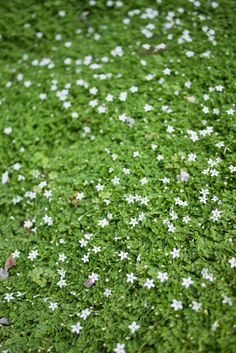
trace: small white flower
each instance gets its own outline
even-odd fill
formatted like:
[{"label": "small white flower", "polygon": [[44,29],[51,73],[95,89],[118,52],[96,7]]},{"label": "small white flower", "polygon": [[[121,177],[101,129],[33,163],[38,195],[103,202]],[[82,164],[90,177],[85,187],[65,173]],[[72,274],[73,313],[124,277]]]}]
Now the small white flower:
[{"label": "small white flower", "polygon": [[105,297],[110,297],[112,295],[112,291],[109,289],[105,289],[104,293],[103,293]]},{"label": "small white flower", "polygon": [[27,258],[31,260],[31,261],[35,259],[36,257],[37,259],[38,254],[38,250],[32,250],[29,254]]},{"label": "small white flower", "polygon": [[179,250],[175,248],[174,248],[171,253],[172,257],[174,258],[178,258],[179,256],[179,254],[180,250]]},{"label": "small white flower", "polygon": [[140,327],[140,325],[138,325],[134,320],[128,327],[132,334],[136,332]]},{"label": "small white flower", "polygon": [[64,262],[67,258],[67,257],[64,253],[60,253],[62,254],[59,254],[59,260],[58,258],[59,261]]},{"label": "small white flower", "polygon": [[216,331],[219,326],[219,325],[217,321],[213,323],[211,327],[212,331]]},{"label": "small white flower", "polygon": [[14,299],[14,297],[13,293],[6,293],[4,297],[4,300],[8,302],[9,302]]},{"label": "small white flower", "polygon": [[49,310],[50,309],[53,311],[57,309],[58,308],[58,304],[55,302],[50,302],[49,306]]},{"label": "small white flower", "polygon": [[171,306],[175,311],[180,310],[184,309],[183,308],[182,301],[179,301],[175,299],[173,299]]},{"label": "small white flower", "polygon": [[88,278],[95,282],[99,279],[99,275],[95,273],[92,273],[91,276],[90,274]]},{"label": "small white flower", "polygon": [[75,333],[79,334],[83,327],[81,325],[79,321],[76,325],[73,325],[71,326],[72,330],[70,330],[74,333]]},{"label": "small white flower", "polygon": [[120,178],[116,176],[111,180],[111,181],[114,186],[116,186],[120,184]]},{"label": "small white flower", "polygon": [[132,283],[133,284],[136,279],[137,281],[137,277],[132,273],[127,273],[126,275],[127,279],[127,283]]},{"label": "small white flower", "polygon": [[20,255],[20,251],[16,250],[11,254],[14,258],[18,258]]},{"label": "small white flower", "polygon": [[53,223],[53,221],[52,217],[47,216],[49,215],[45,215],[43,218],[45,224],[49,225],[50,227]]},{"label": "small white flower", "polygon": [[234,257],[233,257],[227,262],[230,264],[231,268],[236,268],[236,258]]},{"label": "small white flower", "polygon": [[128,257],[128,253],[126,252],[121,251],[118,253],[118,257],[119,256],[121,260],[127,259]]},{"label": "small white flower", "polygon": [[192,277],[187,277],[189,278],[184,278],[182,282],[182,286],[185,286],[183,287],[187,288],[195,282],[190,278]]},{"label": "small white flower", "polygon": [[145,283],[144,286],[144,287],[148,287],[146,288],[150,289],[155,287],[154,280],[152,279],[147,278]]},{"label": "small white flower", "polygon": [[57,286],[61,288],[65,287],[66,285],[67,287],[66,281],[62,276],[58,282],[57,281]]},{"label": "small white flower", "polygon": [[225,295],[224,296],[222,303],[224,304],[228,304],[226,305],[232,306],[232,299]]},{"label": "small white flower", "polygon": [[129,224],[133,226],[131,227],[135,227],[138,223],[138,222],[137,218],[131,218]]},{"label": "small white flower", "polygon": [[76,199],[78,200],[82,200],[85,196],[83,192],[78,192],[76,195]]},{"label": "small white flower", "polygon": [[192,310],[197,311],[197,312],[201,310],[202,306],[202,304],[197,302],[198,301],[195,301],[193,300],[190,306],[192,309]]},{"label": "small white flower", "polygon": [[12,132],[12,128],[10,127],[6,127],[8,128],[4,128],[4,132],[6,135],[10,135]]},{"label": "small white flower", "polygon": [[147,103],[144,107],[144,111],[147,112],[152,111],[153,110],[153,106],[152,106],[148,104]]},{"label": "small white flower", "polygon": [[171,70],[169,68],[165,68],[163,71],[164,74],[166,75],[170,75],[171,74]]},{"label": "small white flower", "polygon": [[80,315],[80,319],[81,318],[84,320],[86,320],[91,313],[92,312],[88,309],[84,309],[84,311],[83,309]]},{"label": "small white flower", "polygon": [[222,213],[223,212],[217,209],[214,210],[212,210],[212,214],[210,218],[210,220],[214,221],[212,222],[217,222],[219,219]]},{"label": "small white flower", "polygon": [[125,344],[118,343],[116,346],[116,347],[113,351],[116,353],[126,353],[125,348]]},{"label": "small white flower", "polygon": [[98,225],[102,227],[103,228],[107,226],[108,226],[109,222],[106,218],[103,219],[98,221]]},{"label": "small white flower", "polygon": [[5,171],[2,175],[2,184],[6,184],[7,183],[9,179],[9,175],[7,171]]},{"label": "small white flower", "polygon": [[167,272],[158,272],[157,278],[159,279],[161,283],[162,283],[168,280],[168,276]]},{"label": "small white flower", "polygon": [[95,186],[95,187],[98,192],[103,190],[104,189],[104,185],[101,185],[100,183]]}]

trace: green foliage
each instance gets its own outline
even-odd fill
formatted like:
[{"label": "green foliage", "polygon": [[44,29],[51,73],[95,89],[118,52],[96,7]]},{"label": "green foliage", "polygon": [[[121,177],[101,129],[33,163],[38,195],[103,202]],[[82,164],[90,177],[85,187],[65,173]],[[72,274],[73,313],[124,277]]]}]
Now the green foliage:
[{"label": "green foliage", "polygon": [[1,1],[0,26],[1,39],[0,158],[0,249],[2,268],[10,253],[16,258],[16,266],[10,268],[8,279],[0,281],[0,318],[8,318],[11,324],[0,326],[0,352],[17,353],[99,353],[235,353],[236,342],[235,321],[236,304],[235,289],[235,169],[235,42],[234,38],[235,4],[233,0],[201,1],[141,0],[127,1],[87,0]]}]

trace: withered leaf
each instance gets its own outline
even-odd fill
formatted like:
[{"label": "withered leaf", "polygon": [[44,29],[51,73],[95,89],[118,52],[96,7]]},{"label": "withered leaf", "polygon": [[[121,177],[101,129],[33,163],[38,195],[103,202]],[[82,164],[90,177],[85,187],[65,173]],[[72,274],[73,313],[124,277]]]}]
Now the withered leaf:
[{"label": "withered leaf", "polygon": [[9,276],[9,274],[5,269],[1,268],[0,269],[0,280],[6,280]]},{"label": "withered leaf", "polygon": [[5,263],[5,271],[7,271],[12,267],[16,265],[16,261],[14,257],[12,255],[8,257]]},{"label": "withered leaf", "polygon": [[5,317],[1,318],[0,319],[0,325],[9,325],[10,323],[8,319],[9,318],[3,318]]},{"label": "withered leaf", "polygon": [[94,286],[95,281],[92,279],[88,279],[82,284],[87,288],[90,288],[93,284]]},{"label": "withered leaf", "polygon": [[187,97],[183,97],[190,103],[195,103],[196,101],[196,97],[194,96],[185,96]]}]

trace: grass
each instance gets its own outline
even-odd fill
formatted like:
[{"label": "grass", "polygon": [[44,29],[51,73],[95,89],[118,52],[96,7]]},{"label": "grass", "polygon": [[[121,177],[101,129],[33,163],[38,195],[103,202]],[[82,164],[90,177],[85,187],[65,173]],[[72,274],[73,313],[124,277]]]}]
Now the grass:
[{"label": "grass", "polygon": [[0,121],[1,147],[0,221],[1,225],[0,248],[2,267],[11,253],[17,264],[9,270],[9,278],[0,280],[0,318],[9,319],[9,325],[0,326],[0,352],[114,353],[234,353],[236,344],[235,325],[236,300],[235,295],[235,228],[234,224],[235,176],[235,39],[234,35],[235,5],[231,0],[208,1],[154,1],[146,0],[124,1],[27,1],[17,0],[6,2],[1,0],[0,28],[1,40],[1,117]]}]

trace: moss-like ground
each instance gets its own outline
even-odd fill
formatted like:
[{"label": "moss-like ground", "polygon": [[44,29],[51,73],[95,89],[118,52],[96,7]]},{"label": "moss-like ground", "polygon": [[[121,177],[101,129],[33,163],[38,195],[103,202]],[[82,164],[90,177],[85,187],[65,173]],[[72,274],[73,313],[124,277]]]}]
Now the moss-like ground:
[{"label": "moss-like ground", "polygon": [[236,317],[235,274],[236,268],[234,215],[235,157],[235,35],[236,5],[234,0],[205,1],[181,0],[90,1],[86,0],[1,1],[0,26],[1,97],[0,102],[1,177],[0,184],[0,258],[2,267],[11,254],[17,263],[8,270],[10,277],[0,279],[0,317],[10,321],[0,327],[0,351],[9,353],[38,352],[65,353],[236,353]]}]

